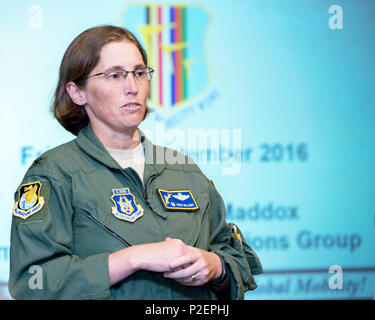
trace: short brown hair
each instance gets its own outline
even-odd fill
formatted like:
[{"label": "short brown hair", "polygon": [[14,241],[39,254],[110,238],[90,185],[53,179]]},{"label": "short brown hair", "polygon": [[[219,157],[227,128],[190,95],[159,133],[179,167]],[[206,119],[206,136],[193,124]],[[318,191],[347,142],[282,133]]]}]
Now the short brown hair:
[{"label": "short brown hair", "polygon": [[[147,67],[147,56],[145,51],[133,33],[124,28],[108,25],[104,25],[87,29],[76,37],[69,46],[64,55],[60,66],[58,83],[55,92],[51,109],[55,117],[64,128],[77,136],[79,131],[86,126],[89,122],[87,114],[84,108],[74,103],[70,97],[66,90],[66,84],[71,81],[81,88],[85,86],[87,80],[86,78],[89,74],[99,62],[101,49],[109,42],[127,40],[133,43],[139,50],[142,56],[143,62]],[[150,109],[146,106],[146,116]]]}]

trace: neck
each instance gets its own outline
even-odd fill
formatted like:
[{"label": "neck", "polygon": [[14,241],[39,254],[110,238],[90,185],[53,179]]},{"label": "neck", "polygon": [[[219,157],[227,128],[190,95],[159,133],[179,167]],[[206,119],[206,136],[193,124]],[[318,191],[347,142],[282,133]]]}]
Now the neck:
[{"label": "neck", "polygon": [[139,145],[140,141],[139,133],[137,127],[127,129],[122,131],[104,130],[95,126],[91,123],[92,130],[104,146],[105,148],[110,149],[124,150],[133,149]]}]

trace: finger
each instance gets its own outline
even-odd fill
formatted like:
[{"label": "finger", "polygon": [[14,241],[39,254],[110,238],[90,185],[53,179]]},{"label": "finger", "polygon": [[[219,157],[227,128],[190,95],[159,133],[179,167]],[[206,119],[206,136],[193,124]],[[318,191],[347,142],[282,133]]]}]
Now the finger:
[{"label": "finger", "polygon": [[183,285],[188,286],[199,286],[204,285],[207,281],[203,278],[201,277],[199,273],[198,273],[194,275],[194,279],[192,276],[190,277],[179,279],[173,279],[177,282]]},{"label": "finger", "polygon": [[171,262],[170,267],[173,271],[173,269],[180,268],[186,265],[190,265],[195,263],[199,258],[199,255],[196,251],[192,250],[189,249],[189,251],[178,258]]},{"label": "finger", "polygon": [[165,278],[176,279],[182,279],[186,278],[185,271],[184,273],[183,269],[179,269],[176,271],[164,272],[163,275]]},{"label": "finger", "polygon": [[176,270],[174,269],[178,269],[185,268],[183,267],[191,264],[191,257],[188,255],[184,255],[172,261],[169,266],[172,271]]},{"label": "finger", "polygon": [[173,271],[165,272],[163,275],[164,277],[174,279],[187,279],[187,280],[197,273],[198,271],[197,265],[196,264],[192,264],[188,266],[182,266],[178,269]]}]

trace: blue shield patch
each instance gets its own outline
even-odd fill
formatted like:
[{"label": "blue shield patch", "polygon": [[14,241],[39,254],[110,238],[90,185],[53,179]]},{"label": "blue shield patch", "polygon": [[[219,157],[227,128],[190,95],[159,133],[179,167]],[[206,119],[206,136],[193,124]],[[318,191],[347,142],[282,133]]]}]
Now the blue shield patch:
[{"label": "blue shield patch", "polygon": [[143,209],[140,204],[136,204],[134,194],[130,193],[129,188],[122,188],[118,189],[112,189],[112,194],[111,199],[115,205],[112,209],[112,213],[116,218],[130,222],[133,222],[139,218],[143,215]]},{"label": "blue shield patch", "polygon": [[176,210],[191,211],[199,209],[199,207],[191,191],[189,190],[176,190],[170,191],[161,189],[157,189],[160,196],[162,202],[165,208],[171,210]]}]

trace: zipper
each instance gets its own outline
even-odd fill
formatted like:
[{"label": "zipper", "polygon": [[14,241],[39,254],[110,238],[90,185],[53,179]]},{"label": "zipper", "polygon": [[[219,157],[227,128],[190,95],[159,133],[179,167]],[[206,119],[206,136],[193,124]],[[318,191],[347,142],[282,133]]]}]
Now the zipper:
[{"label": "zipper", "polygon": [[[144,190],[143,186],[141,191],[139,187],[139,186],[136,185],[136,183],[134,183],[133,178],[123,169],[122,168],[122,172],[129,181],[130,179],[130,181],[133,186],[142,197],[143,198],[145,198]],[[135,175],[136,179],[138,179],[139,185],[142,185],[142,182],[138,174],[134,169],[130,168],[130,170],[133,170]]]},{"label": "zipper", "polygon": [[[164,231],[158,220],[159,219],[156,219],[155,215],[159,216],[161,215],[154,211],[154,209],[149,201],[147,193],[147,187],[151,182],[158,174],[152,174],[147,180],[145,184],[143,184],[138,174],[134,169],[130,168],[131,171],[135,177],[138,181],[138,183],[135,183],[132,177],[123,169],[122,170],[123,173],[126,178],[131,181],[131,183],[137,191],[141,196],[149,209],[150,209],[153,214],[153,218],[158,226],[159,226],[160,233],[162,237],[162,239],[165,239],[165,236]],[[140,188],[135,184],[142,185],[142,191],[140,191]]]},{"label": "zipper", "polygon": [[151,182],[157,175],[158,174],[154,174],[150,176],[146,182],[145,186],[144,187],[144,198],[148,204],[149,204],[147,192],[147,189]]},{"label": "zipper", "polygon": [[[130,168],[130,170],[132,170],[135,176],[138,181],[138,183],[134,183],[133,179],[132,178],[124,169],[122,171],[126,178],[131,181],[131,182],[134,187],[143,198],[147,205],[152,209],[152,208],[148,199],[147,190],[148,185],[150,184],[153,179],[153,178],[157,176],[157,174],[155,174],[151,175],[143,186],[143,184],[138,174],[134,169]],[[142,185],[142,190],[140,190],[140,189],[136,184],[140,185],[138,186]]]}]

